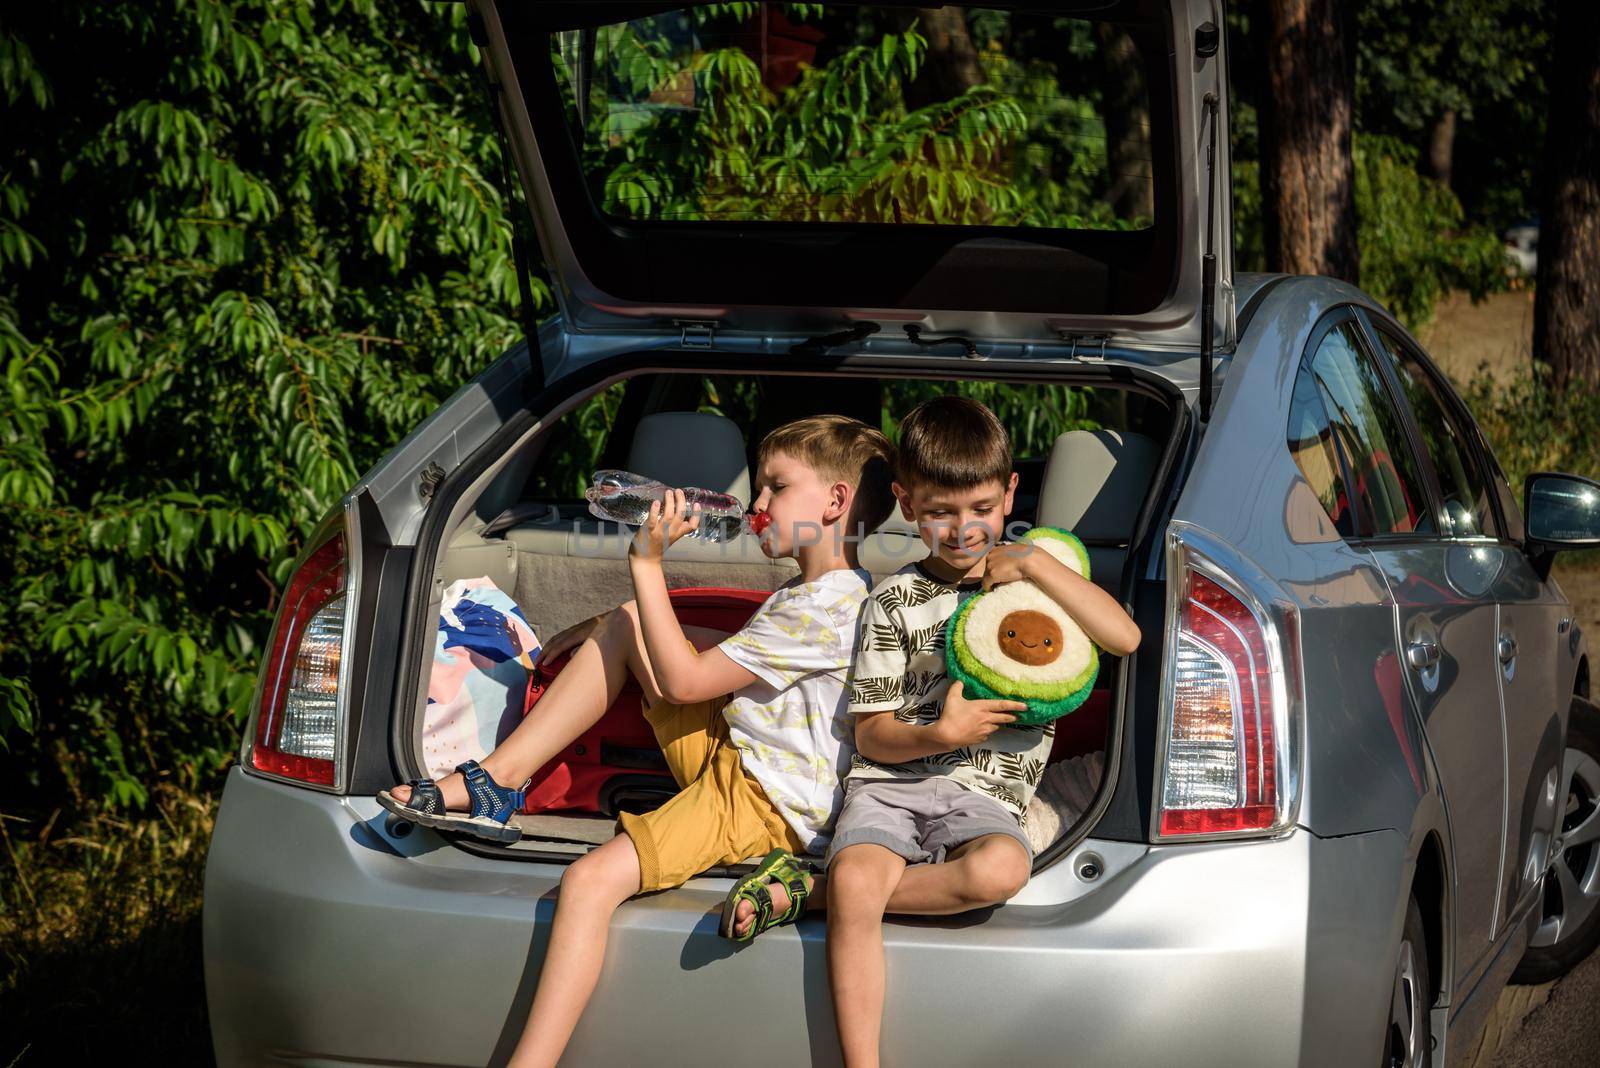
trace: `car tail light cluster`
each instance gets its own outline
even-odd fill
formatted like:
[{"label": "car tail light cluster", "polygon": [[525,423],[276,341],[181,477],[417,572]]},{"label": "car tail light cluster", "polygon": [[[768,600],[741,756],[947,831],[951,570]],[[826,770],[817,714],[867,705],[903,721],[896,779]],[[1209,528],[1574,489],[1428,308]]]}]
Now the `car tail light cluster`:
[{"label": "car tail light cluster", "polygon": [[1173,555],[1169,579],[1178,584],[1167,635],[1168,669],[1163,718],[1164,741],[1158,816],[1159,839],[1270,833],[1284,829],[1290,821],[1298,778],[1295,754],[1299,737],[1292,715],[1298,680],[1292,677],[1290,666],[1298,664],[1298,650],[1284,647],[1299,640],[1292,612],[1279,624],[1219,568],[1199,558],[1180,542]]},{"label": "car tail light cluster", "polygon": [[341,752],[341,672],[344,644],[347,595],[347,561],[344,534],[336,533],[310,553],[292,577],[279,608],[272,645],[264,665],[259,710],[246,765],[258,771],[314,785],[331,787],[336,784],[336,771]]}]

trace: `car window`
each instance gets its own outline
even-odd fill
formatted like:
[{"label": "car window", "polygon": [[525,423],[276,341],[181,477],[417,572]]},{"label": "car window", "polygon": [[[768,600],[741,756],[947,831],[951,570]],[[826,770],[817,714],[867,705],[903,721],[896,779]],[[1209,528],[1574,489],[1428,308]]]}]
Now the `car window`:
[{"label": "car window", "polygon": [[1328,418],[1333,437],[1349,470],[1356,507],[1356,529],[1362,537],[1415,533],[1430,534],[1435,531],[1418,462],[1409,445],[1401,417],[1382,379],[1381,370],[1360,342],[1357,326],[1353,320],[1340,323],[1324,336],[1310,360],[1308,369]]},{"label": "car window", "polygon": [[1454,414],[1442,391],[1443,387],[1408,348],[1387,332],[1379,329],[1379,336],[1392,359],[1394,368],[1408,399],[1426,450],[1435,469],[1452,536],[1499,536],[1490,499],[1489,483],[1472,448],[1469,431]]},{"label": "car window", "polygon": [[1354,537],[1356,531],[1355,520],[1341,461],[1334,443],[1334,431],[1330,424],[1314,378],[1309,369],[1302,369],[1296,380],[1291,403],[1287,443],[1292,456],[1341,536]]},{"label": "car window", "polygon": [[1506,529],[1505,537],[1521,545],[1525,538],[1525,525],[1517,495],[1498,460],[1480,428],[1478,432],[1478,440],[1481,454],[1488,459],[1493,487],[1500,499],[1502,520]]},{"label": "car window", "polygon": [[[1160,129],[1148,82],[1166,62],[1157,29],[1044,13],[960,5],[917,12],[862,4],[722,4],[697,7],[629,4],[592,30],[558,30],[548,42],[565,115],[594,205],[610,219],[685,222],[999,226],[1039,229],[1139,230],[1152,227],[1161,193],[1153,137]],[[930,41],[953,34],[966,41],[972,67],[958,76],[916,77]]]}]

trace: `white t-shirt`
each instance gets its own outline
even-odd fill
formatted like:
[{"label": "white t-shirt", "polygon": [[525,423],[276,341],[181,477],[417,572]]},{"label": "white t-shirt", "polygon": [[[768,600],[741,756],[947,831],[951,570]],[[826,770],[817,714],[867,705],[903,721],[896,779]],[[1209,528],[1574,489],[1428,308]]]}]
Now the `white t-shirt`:
[{"label": "white t-shirt", "polygon": [[812,854],[824,852],[831,836],[833,820],[842,799],[842,781],[853,751],[853,725],[846,714],[845,687],[854,651],[861,610],[871,586],[870,572],[843,569],[828,572],[809,582],[794,582],[773,592],[741,630],[724,640],[719,647],[729,658],[755,675],[758,680],[733,694],[724,709],[731,740],[740,753],[743,766]]}]

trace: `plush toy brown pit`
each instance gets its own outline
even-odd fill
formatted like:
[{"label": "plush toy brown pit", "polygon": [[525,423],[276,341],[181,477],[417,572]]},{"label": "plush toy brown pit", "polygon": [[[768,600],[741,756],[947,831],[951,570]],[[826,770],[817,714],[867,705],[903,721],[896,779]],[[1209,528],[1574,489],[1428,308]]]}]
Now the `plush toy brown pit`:
[{"label": "plush toy brown pit", "polygon": [[1056,621],[1044,613],[1032,610],[1019,610],[1008,613],[1000,622],[997,636],[1001,651],[1012,660],[1025,665],[1037,666],[1051,663],[1060,656],[1063,646],[1063,632]]}]

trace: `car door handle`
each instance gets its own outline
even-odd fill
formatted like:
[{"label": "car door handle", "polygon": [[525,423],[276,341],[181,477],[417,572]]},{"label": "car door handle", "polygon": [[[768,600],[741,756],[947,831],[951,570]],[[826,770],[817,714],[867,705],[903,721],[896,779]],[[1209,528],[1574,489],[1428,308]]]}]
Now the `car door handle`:
[{"label": "car door handle", "polygon": [[1517,656],[1518,646],[1515,638],[1509,635],[1503,635],[1498,639],[1497,650],[1499,659],[1502,664],[1508,663]]},{"label": "car door handle", "polygon": [[1424,640],[1410,643],[1407,648],[1406,653],[1407,661],[1412,668],[1419,671],[1431,667],[1439,661],[1441,654],[1440,646],[1437,642]]}]

